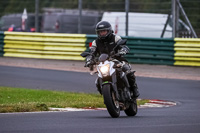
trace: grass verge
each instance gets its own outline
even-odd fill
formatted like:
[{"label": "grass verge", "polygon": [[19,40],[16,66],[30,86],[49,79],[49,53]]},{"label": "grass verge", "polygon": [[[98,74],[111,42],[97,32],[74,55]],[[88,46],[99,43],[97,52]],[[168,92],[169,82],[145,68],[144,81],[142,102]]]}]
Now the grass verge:
[{"label": "grass verge", "polygon": [[[39,90],[28,89],[18,88],[4,87],[0,87],[0,113],[13,112],[25,112],[44,111],[48,111],[50,106],[51,107],[62,108],[68,107],[77,108],[105,108],[105,106],[103,102],[103,97],[99,94],[89,94],[83,93],[63,92],[59,91]],[[145,100],[140,100],[139,102],[138,100],[138,105],[144,104],[144,103],[149,101]]]}]

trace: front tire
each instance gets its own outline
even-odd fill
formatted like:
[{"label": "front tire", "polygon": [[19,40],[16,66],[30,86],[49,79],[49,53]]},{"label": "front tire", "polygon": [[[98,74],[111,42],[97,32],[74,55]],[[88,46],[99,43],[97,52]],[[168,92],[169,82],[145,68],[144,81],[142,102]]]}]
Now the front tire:
[{"label": "front tire", "polygon": [[111,88],[111,85],[109,84],[105,84],[105,86],[104,84],[102,88],[102,92],[104,99],[104,103],[106,106],[108,111],[111,116],[111,117],[115,118],[119,117],[120,113],[120,110],[119,103],[116,99],[114,92]]},{"label": "front tire", "polygon": [[131,102],[129,108],[123,111],[125,112],[127,116],[135,116],[137,113],[138,108],[137,107],[137,101],[135,98],[135,100]]}]

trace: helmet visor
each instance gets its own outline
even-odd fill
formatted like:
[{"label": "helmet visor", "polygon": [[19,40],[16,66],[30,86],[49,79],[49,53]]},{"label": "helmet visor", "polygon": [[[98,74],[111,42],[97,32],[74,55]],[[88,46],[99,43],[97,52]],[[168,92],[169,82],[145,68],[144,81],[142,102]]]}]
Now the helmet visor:
[{"label": "helmet visor", "polygon": [[105,37],[108,35],[109,31],[110,30],[98,30],[97,32],[98,36]]}]

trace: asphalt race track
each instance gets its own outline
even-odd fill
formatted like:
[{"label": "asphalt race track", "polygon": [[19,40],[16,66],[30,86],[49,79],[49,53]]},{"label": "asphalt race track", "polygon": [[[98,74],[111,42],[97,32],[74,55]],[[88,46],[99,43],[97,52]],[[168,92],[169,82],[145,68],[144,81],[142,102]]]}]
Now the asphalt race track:
[{"label": "asphalt race track", "polygon": [[[107,133],[105,132],[114,133],[132,133],[136,132],[141,133],[200,133],[200,81],[195,81],[154,78],[137,77],[137,80],[141,95],[140,98],[145,99],[160,99],[178,102],[176,106],[164,108],[140,108],[136,117],[128,117],[122,112],[120,118],[111,118],[107,112],[108,111],[90,111],[68,112],[48,112],[26,113],[12,113],[0,114],[0,133],[7,133],[11,132],[18,133],[58,133],[62,132],[69,133],[67,132],[84,133]],[[94,83],[96,76],[91,76],[87,73],[60,71],[28,68],[10,67],[0,66],[0,86],[6,86],[39,89],[46,89],[53,90],[97,93]]]}]

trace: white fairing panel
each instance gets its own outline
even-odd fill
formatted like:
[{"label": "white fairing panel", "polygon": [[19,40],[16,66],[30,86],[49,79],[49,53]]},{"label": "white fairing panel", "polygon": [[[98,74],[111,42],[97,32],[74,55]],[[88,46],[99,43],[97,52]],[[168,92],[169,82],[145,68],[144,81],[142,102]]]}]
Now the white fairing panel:
[{"label": "white fairing panel", "polygon": [[104,63],[102,62],[97,66],[98,74],[99,77],[103,78],[102,71],[101,73],[100,68],[104,66],[108,66],[109,65],[108,77],[109,76],[111,76],[115,71],[114,67],[113,69],[114,63],[115,62],[109,61],[106,60]]}]

